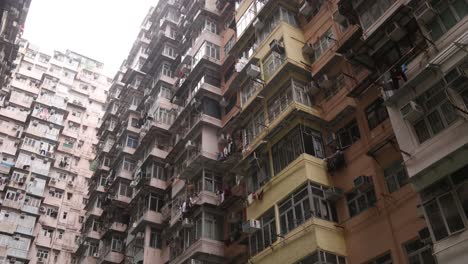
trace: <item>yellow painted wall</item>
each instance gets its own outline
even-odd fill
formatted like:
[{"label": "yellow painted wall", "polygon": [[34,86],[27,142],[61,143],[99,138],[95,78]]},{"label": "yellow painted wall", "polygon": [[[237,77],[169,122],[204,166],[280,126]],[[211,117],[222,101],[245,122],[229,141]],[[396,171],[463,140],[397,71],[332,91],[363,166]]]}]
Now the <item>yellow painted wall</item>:
[{"label": "yellow painted wall", "polygon": [[283,199],[289,194],[309,180],[321,184],[329,186],[330,182],[326,170],[326,166],[324,161],[307,154],[302,154],[286,168],[280,173],[272,178],[262,189],[264,192],[262,200],[255,200],[252,205],[247,207],[247,219],[257,219],[265,212]]}]

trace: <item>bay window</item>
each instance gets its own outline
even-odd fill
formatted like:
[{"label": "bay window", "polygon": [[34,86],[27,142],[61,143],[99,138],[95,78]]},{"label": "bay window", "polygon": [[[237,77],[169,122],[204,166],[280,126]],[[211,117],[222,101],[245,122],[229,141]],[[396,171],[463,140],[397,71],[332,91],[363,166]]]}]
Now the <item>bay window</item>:
[{"label": "bay window", "polygon": [[468,210],[468,184],[467,180],[468,176],[468,166],[466,166],[448,177],[432,185],[425,189],[420,193],[424,208],[427,222],[433,238],[436,241],[438,241],[464,230],[468,224],[467,216]]},{"label": "bay window", "polygon": [[292,162],[301,155],[305,153],[320,158],[324,158],[324,151],[320,132],[314,130],[308,127],[301,125],[299,125],[294,128],[278,142],[273,145],[272,150],[273,165],[275,174],[278,174]]},{"label": "bay window", "polygon": [[271,208],[265,213],[259,219],[261,223],[261,229],[250,236],[249,241],[250,255],[253,256],[260,252],[274,243],[277,239],[276,223],[275,214],[274,208]]},{"label": "bay window", "polygon": [[309,182],[307,184],[288,196],[285,200],[278,205],[279,209],[280,226],[282,235],[288,233],[312,217],[315,217],[330,221],[337,221],[337,215],[335,207],[331,202],[325,199],[325,195],[324,191],[328,188],[317,184]]},{"label": "bay window", "polygon": [[464,0],[437,0],[435,1],[430,1],[433,7],[437,11],[434,18],[427,24],[427,28],[433,40],[438,40],[448,31],[468,14],[468,3]]},{"label": "bay window", "polygon": [[265,81],[269,80],[276,71],[277,70],[282,66],[285,60],[284,54],[281,54],[277,52],[273,51],[266,57],[262,64],[263,66],[263,76]]}]

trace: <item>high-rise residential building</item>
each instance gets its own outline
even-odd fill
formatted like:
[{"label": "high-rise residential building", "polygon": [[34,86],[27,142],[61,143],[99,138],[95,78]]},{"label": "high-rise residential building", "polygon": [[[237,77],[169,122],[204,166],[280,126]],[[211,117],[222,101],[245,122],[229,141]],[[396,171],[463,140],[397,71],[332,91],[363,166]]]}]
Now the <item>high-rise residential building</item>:
[{"label": "high-rise residential building", "polygon": [[15,66],[13,62],[16,58],[19,46],[18,38],[22,35],[25,22],[28,12],[31,0],[2,0],[0,3],[0,87],[2,87],[8,83],[11,77],[11,73]]},{"label": "high-rise residential building", "polygon": [[378,0],[374,1],[320,0],[196,0],[160,0],[144,19],[130,53],[112,82],[98,134],[99,140],[94,173],[91,179],[83,235],[76,257],[81,263],[190,264],[238,263],[349,263],[464,263],[466,208],[465,178],[467,95],[466,33],[468,5],[465,0]]},{"label": "high-rise residential building", "polygon": [[58,263],[77,263],[74,254],[81,240],[81,226],[84,221],[85,212],[84,207],[87,202],[88,182],[92,175],[92,164],[95,154],[93,146],[97,144],[96,132],[99,120],[103,115],[103,108],[111,80],[102,74],[103,63],[72,51],[47,53],[25,40],[21,38],[11,82],[2,88],[0,96],[0,187],[1,197],[0,222],[0,263],[29,263],[33,264]]}]

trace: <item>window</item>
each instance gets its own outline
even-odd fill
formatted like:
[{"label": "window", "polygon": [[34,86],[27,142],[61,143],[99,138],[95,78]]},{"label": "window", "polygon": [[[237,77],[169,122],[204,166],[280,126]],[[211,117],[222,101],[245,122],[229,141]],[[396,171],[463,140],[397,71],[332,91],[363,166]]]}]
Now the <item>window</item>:
[{"label": "window", "polygon": [[117,236],[113,236],[111,240],[111,250],[114,251],[118,252],[122,252],[123,248],[123,240],[122,238]]},{"label": "window", "polygon": [[176,53],[174,47],[170,46],[166,44],[164,46],[163,54],[170,57],[174,58],[176,57]]},{"label": "window", "polygon": [[[236,41],[234,37],[235,36],[231,37],[225,45],[224,48],[224,52],[226,56],[232,48],[233,47],[234,47]],[[230,78],[225,78],[225,80],[227,80]]]},{"label": "window", "polygon": [[366,264],[391,264],[393,263],[391,255],[391,253],[389,252],[383,255],[365,263]]},{"label": "window", "polygon": [[281,67],[284,62],[284,56],[281,54],[273,51],[270,54],[263,62],[263,75],[265,81],[269,80],[272,76],[275,71]]},{"label": "window", "polygon": [[66,219],[68,214],[67,212],[63,212],[63,219]]},{"label": "window", "polygon": [[222,218],[212,214],[205,212],[203,214],[203,221],[204,225],[203,230],[203,237],[215,240],[221,240],[222,238],[222,231],[223,223]]},{"label": "window", "polygon": [[325,193],[324,195],[325,188],[319,185],[313,183],[309,183],[290,195],[282,202],[278,205],[280,222],[281,233],[286,234],[312,217],[316,217],[330,221],[337,221],[337,214],[334,205],[325,199]]},{"label": "window", "polygon": [[193,58],[192,63],[193,67],[195,67],[202,58],[208,57],[209,59],[220,60],[220,47],[210,42],[206,41],[205,41],[198,51],[196,53]]},{"label": "window", "polygon": [[93,256],[98,253],[99,245],[99,243],[97,242],[90,241],[89,244],[89,255],[92,256]]},{"label": "window", "polygon": [[218,34],[218,30],[216,21],[214,21],[214,20],[207,17],[205,21],[205,29],[215,34]]},{"label": "window", "polygon": [[337,139],[337,143],[341,149],[344,149],[348,147],[360,139],[360,133],[358,125],[355,119],[349,123],[345,126],[337,131],[336,134]]},{"label": "window", "polygon": [[162,247],[162,241],[160,232],[153,228],[151,228],[150,237],[150,241],[149,246],[153,248],[157,248],[161,249]]},{"label": "window", "polygon": [[44,249],[38,249],[37,252],[36,257],[38,258],[47,259],[49,254],[49,251]]},{"label": "window", "polygon": [[292,162],[301,155],[305,153],[320,158],[324,158],[324,153],[321,135],[319,132],[302,125],[299,125],[294,128],[278,142],[273,145],[272,149],[272,153],[274,173],[277,174],[285,168]]},{"label": "window", "polygon": [[43,236],[47,237],[52,238],[53,234],[53,230],[49,229],[44,229],[43,227],[42,232],[42,236]]},{"label": "window", "polygon": [[173,72],[172,72],[170,64],[166,63],[162,63],[161,70],[161,74],[166,76],[172,78],[173,74]]},{"label": "window", "polygon": [[167,99],[171,99],[173,95],[171,88],[170,88],[166,86],[162,85],[160,88],[159,96],[160,96]]},{"label": "window", "polygon": [[387,9],[393,4],[394,0],[378,0],[374,1],[361,1],[359,6],[354,6],[358,14],[363,31],[368,30],[371,25],[382,16]]},{"label": "window", "polygon": [[250,255],[253,256],[260,252],[271,245],[277,240],[277,236],[275,216],[274,208],[270,208],[260,219],[262,229],[258,231],[250,236],[249,241]]},{"label": "window", "polygon": [[384,170],[384,173],[387,187],[389,192],[391,193],[397,190],[402,187],[408,183],[408,177],[405,166],[404,167],[403,161],[397,161],[394,163],[389,167]]},{"label": "window", "polygon": [[468,3],[464,0],[452,0],[454,1],[446,0],[441,0],[437,1],[433,1],[432,5],[437,11],[434,19],[427,24],[428,30],[433,40],[438,40],[448,31],[468,14]]},{"label": "window", "polygon": [[367,107],[366,108],[365,112],[367,117],[369,128],[371,130],[377,126],[388,118],[388,113],[385,105],[384,104],[384,100],[380,97],[372,103]]},{"label": "window", "polygon": [[196,187],[198,192],[202,191],[202,190],[211,192],[215,193],[220,190],[222,189],[222,179],[220,175],[214,172],[207,169],[204,169],[201,174],[200,176],[203,176],[197,181],[197,185]]},{"label": "window", "polygon": [[58,239],[62,239],[64,234],[64,230],[58,230]]},{"label": "window", "polygon": [[139,128],[140,127],[139,124],[139,120],[136,118],[131,118],[131,126],[135,128]]},{"label": "window", "polygon": [[133,191],[133,187],[132,189],[129,185],[121,183],[119,187],[119,194],[123,196],[130,197],[132,197]]},{"label": "window", "polygon": [[441,80],[426,91],[417,98],[416,101],[424,110],[424,114],[423,118],[416,122],[413,126],[417,137],[420,143],[422,143],[439,133],[449,126],[458,119],[458,116],[447,97],[445,91],[446,84],[444,80]]},{"label": "window", "polygon": [[333,253],[327,252],[322,250],[318,250],[295,264],[329,264],[327,263],[334,264],[346,264],[346,261],[344,257],[336,255]]},{"label": "window", "polygon": [[468,224],[466,219],[468,211],[468,184],[467,180],[468,174],[468,166],[465,167],[452,174],[452,175],[428,187],[421,192],[421,197],[425,211],[426,219],[433,238],[436,241],[443,239],[465,229]]},{"label": "window", "polygon": [[436,264],[436,262],[432,254],[432,249],[430,245],[426,245],[418,239],[416,240],[410,241],[406,243],[405,242],[404,249],[405,249],[409,264]]},{"label": "window", "polygon": [[331,28],[330,27],[313,45],[314,49],[314,53],[311,58],[312,62],[314,62],[320,58],[331,46],[335,44],[336,40],[335,41],[336,38]]},{"label": "window", "polygon": [[356,189],[346,194],[346,196],[350,217],[357,215],[362,212],[375,205],[376,201],[376,196],[374,191],[373,187],[366,191],[361,191]]},{"label": "window", "polygon": [[244,146],[248,146],[265,128],[265,116],[263,111],[259,111],[252,116],[252,118],[243,131],[244,134],[243,137],[244,142]]},{"label": "window", "polygon": [[126,146],[132,148],[137,148],[138,146],[138,139],[137,137],[129,136],[131,135],[127,136],[127,139]]},{"label": "window", "polygon": [[135,163],[134,161],[127,158],[124,158],[123,163],[123,169],[127,171],[134,171],[135,167]]},{"label": "window", "polygon": [[269,166],[269,158],[268,153],[259,154],[261,153],[256,153],[257,157],[255,163],[251,165],[247,172],[248,176],[247,180],[248,180],[247,184],[248,190],[251,193],[255,192],[261,187],[268,182],[271,177]]}]

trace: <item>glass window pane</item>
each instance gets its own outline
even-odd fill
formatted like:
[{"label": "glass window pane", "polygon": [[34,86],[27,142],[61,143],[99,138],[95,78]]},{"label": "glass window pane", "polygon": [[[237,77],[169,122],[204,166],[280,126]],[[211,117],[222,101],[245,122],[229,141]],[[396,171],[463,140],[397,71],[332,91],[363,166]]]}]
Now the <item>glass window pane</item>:
[{"label": "glass window pane", "polygon": [[440,204],[441,204],[448,227],[450,230],[450,232],[455,232],[460,230],[464,228],[464,225],[461,217],[452,194],[448,193],[440,198]]},{"label": "glass window pane", "polygon": [[436,201],[434,200],[424,206],[426,213],[427,217],[429,221],[436,240],[439,240],[444,238],[449,235],[448,234],[447,230],[443,221],[442,216]]}]

